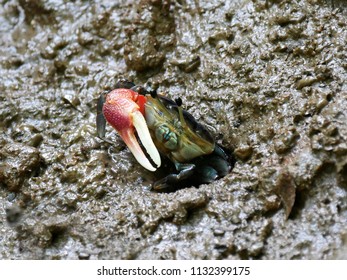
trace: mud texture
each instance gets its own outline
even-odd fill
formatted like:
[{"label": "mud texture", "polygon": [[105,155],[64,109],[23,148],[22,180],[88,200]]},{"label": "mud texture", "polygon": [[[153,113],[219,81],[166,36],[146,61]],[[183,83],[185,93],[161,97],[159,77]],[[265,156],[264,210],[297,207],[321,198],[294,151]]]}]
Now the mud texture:
[{"label": "mud texture", "polygon": [[[180,0],[114,1],[8,0],[0,6],[0,259],[347,259],[347,1],[301,0],[206,1]],[[211,130],[220,144],[233,151],[237,161],[232,172],[224,178],[207,185],[182,189],[169,193],[150,192],[151,183],[162,175],[144,170],[135,160],[117,134],[108,127],[107,136],[115,145],[111,146],[95,137],[96,100],[101,93],[112,89],[119,78],[128,78],[138,84],[148,84],[173,98],[182,97],[184,107]]]}]

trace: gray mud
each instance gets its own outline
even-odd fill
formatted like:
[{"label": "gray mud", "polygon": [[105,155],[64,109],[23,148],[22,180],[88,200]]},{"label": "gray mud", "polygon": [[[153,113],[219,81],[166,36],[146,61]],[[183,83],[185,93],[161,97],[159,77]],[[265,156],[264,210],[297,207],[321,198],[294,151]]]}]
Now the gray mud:
[{"label": "gray mud", "polygon": [[[0,11],[0,259],[347,259],[347,2],[310,0],[296,1],[264,0],[242,1],[157,0],[139,1],[110,1],[10,0],[1,2]],[[96,101],[101,92],[112,89],[119,78],[127,78],[139,84],[149,84],[173,98],[180,96],[186,109],[211,129],[219,144],[234,151],[237,162],[229,175],[213,183],[166,193],[150,192],[150,185],[158,176],[143,169],[136,161],[115,132],[108,128],[107,137],[115,143],[113,147],[96,138]]]}]

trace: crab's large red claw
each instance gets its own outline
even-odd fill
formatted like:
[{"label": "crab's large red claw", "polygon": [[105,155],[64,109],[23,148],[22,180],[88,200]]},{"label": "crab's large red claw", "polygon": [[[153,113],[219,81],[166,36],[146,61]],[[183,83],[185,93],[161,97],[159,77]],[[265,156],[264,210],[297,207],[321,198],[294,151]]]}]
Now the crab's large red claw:
[{"label": "crab's large red claw", "polygon": [[[106,100],[103,106],[103,114],[108,123],[112,125],[118,132],[138,162],[145,168],[151,171],[155,171],[161,164],[161,161],[159,153],[152,140],[145,120],[143,116],[143,105],[145,102],[145,97],[129,89],[115,89],[106,96]],[[156,165],[156,167],[152,165],[143,152],[134,134],[135,128],[140,139],[148,154]]]}]

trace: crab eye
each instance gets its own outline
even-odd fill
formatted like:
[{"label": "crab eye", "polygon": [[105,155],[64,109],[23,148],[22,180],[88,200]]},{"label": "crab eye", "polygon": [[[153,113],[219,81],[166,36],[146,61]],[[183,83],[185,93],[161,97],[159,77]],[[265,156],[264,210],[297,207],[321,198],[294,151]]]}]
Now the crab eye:
[{"label": "crab eye", "polygon": [[163,143],[163,144],[167,149],[172,150],[176,149],[178,145],[178,141],[177,136],[174,132],[172,132],[168,126],[164,125],[161,125],[155,129],[155,135],[158,140],[159,141]]}]

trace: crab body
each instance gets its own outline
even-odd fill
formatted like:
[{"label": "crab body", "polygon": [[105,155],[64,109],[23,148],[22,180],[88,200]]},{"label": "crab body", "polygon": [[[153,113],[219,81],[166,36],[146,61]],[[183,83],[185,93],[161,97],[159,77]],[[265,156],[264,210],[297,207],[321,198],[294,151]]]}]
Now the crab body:
[{"label": "crab body", "polygon": [[182,110],[182,116],[180,116],[180,110],[176,103],[169,99],[159,95],[156,97],[149,96],[145,105],[145,117],[147,124],[152,136],[153,142],[160,152],[165,155],[173,162],[183,163],[188,162],[195,158],[212,153],[214,149],[215,144],[214,140],[208,131],[204,127],[197,123],[191,115],[187,112]]},{"label": "crab body", "polygon": [[[161,164],[160,154],[170,159],[174,164],[178,174],[170,174],[152,185],[154,190],[166,190],[188,180],[194,184],[208,183],[218,178],[223,177],[231,170],[232,164],[228,155],[220,146],[216,144],[210,132],[202,125],[197,122],[191,114],[181,108],[181,104],[155,92],[150,92],[143,88],[125,80],[121,80],[117,84],[116,89],[105,95],[100,96],[97,108],[97,131],[100,138],[105,138],[105,127],[106,121],[116,129],[139,163],[148,170],[155,171]],[[135,130],[150,158],[149,160],[141,148],[135,136]]]}]

